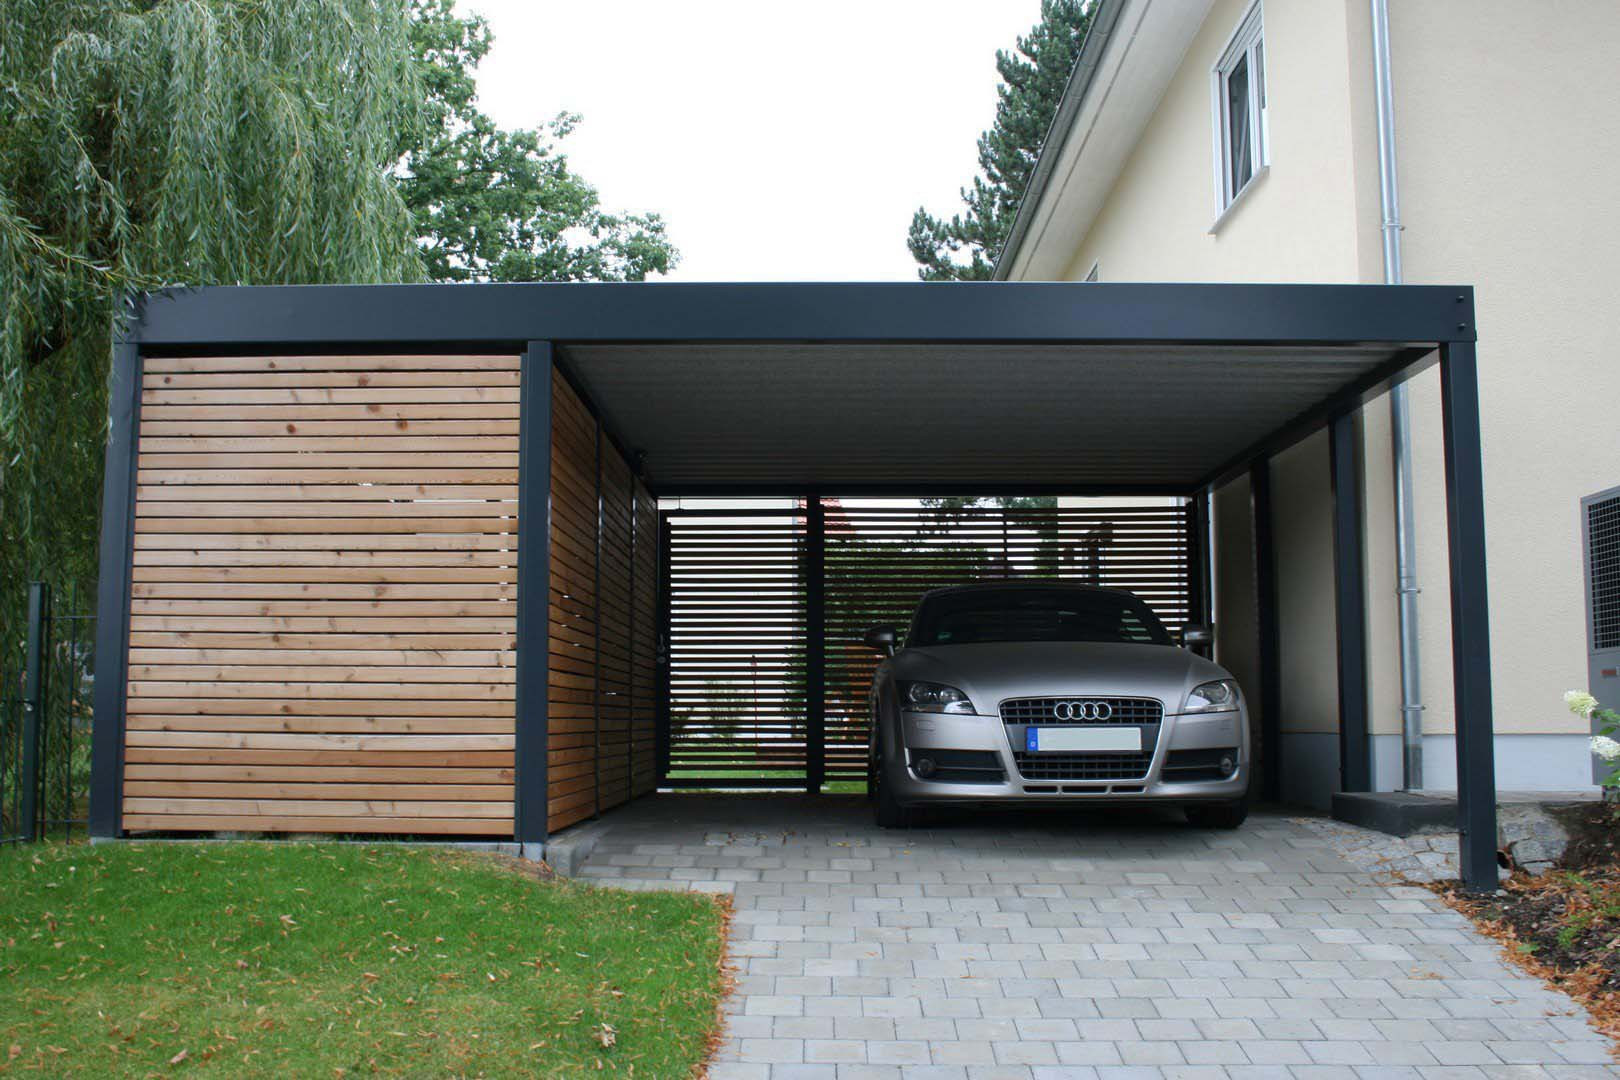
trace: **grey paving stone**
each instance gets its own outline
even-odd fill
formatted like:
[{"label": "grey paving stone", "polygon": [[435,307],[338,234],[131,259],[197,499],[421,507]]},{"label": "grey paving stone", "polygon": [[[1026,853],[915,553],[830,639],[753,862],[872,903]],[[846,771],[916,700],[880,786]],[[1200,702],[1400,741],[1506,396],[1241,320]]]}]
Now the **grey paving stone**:
[{"label": "grey paving stone", "polygon": [[729,892],[734,995],[723,1004],[727,1036],[708,1072],[712,1080],[1583,1080],[1619,1077],[1607,1039],[1593,1030],[1578,1005],[1507,964],[1496,947],[1426,891],[1383,879],[1357,860],[1397,841],[1334,824],[1261,812],[1236,833],[1199,832],[1151,815],[958,815],[900,834],[874,828],[860,799],[659,797],[616,811],[580,875],[613,887]]}]

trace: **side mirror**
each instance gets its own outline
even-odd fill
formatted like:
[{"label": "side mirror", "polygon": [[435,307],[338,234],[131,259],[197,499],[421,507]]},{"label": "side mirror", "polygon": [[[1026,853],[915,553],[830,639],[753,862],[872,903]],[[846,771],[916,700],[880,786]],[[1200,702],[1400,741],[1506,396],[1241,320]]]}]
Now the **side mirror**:
[{"label": "side mirror", "polygon": [[1180,637],[1182,646],[1189,649],[1206,648],[1212,646],[1214,641],[1212,628],[1204,625],[1187,625],[1181,632]]},{"label": "side mirror", "polygon": [[897,649],[898,635],[897,628],[891,624],[885,624],[871,627],[865,632],[863,640],[866,645],[889,656],[893,656]]}]

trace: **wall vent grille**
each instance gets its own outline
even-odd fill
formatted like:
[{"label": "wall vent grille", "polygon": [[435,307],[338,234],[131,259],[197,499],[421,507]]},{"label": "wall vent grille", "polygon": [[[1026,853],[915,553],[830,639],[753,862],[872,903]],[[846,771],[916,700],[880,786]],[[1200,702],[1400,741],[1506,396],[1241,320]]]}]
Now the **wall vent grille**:
[{"label": "wall vent grille", "polygon": [[1587,507],[1588,553],[1591,595],[1592,641],[1596,650],[1620,648],[1620,494],[1589,503]]}]

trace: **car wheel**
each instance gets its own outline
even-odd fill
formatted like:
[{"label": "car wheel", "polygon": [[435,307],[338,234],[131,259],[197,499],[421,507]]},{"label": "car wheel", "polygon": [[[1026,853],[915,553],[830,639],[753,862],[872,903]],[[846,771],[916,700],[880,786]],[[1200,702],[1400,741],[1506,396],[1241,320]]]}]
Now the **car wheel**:
[{"label": "car wheel", "polygon": [[1197,803],[1188,805],[1183,809],[1190,824],[1196,827],[1218,829],[1235,829],[1241,826],[1246,819],[1249,807],[1247,798],[1227,802],[1215,803]]}]

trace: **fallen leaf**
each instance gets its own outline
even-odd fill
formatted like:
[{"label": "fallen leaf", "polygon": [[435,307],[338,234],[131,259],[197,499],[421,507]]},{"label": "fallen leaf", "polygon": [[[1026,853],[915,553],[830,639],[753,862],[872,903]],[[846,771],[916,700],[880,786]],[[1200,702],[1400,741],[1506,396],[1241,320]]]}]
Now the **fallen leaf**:
[{"label": "fallen leaf", "polygon": [[614,1026],[602,1022],[593,1032],[594,1037],[604,1049],[613,1047],[616,1043],[617,1032]]},{"label": "fallen leaf", "polygon": [[168,1060],[170,1065],[178,1065],[185,1061],[189,1055],[189,1050],[183,1049]]}]

